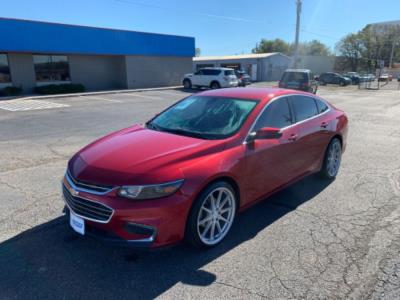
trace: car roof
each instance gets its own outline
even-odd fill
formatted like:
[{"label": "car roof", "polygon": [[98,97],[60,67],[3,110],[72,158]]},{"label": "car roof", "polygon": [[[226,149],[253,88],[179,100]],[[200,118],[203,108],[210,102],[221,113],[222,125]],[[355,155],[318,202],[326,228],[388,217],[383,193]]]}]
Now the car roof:
[{"label": "car roof", "polygon": [[200,70],[206,69],[209,70],[235,70],[231,68],[219,67],[207,67],[199,69]]},{"label": "car roof", "polygon": [[304,72],[311,73],[311,70],[307,69],[288,69],[284,72]]},{"label": "car roof", "polygon": [[235,98],[239,99],[260,100],[264,102],[267,102],[272,99],[278,96],[295,94],[299,94],[310,95],[310,93],[295,90],[276,88],[226,88],[224,89],[209,90],[195,94],[196,95],[206,96],[223,97]]}]

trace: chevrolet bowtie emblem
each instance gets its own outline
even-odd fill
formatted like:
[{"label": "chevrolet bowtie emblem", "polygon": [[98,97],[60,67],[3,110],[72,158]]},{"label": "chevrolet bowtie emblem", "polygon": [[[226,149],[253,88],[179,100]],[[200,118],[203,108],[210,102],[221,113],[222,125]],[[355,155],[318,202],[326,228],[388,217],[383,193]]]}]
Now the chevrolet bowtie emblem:
[{"label": "chevrolet bowtie emblem", "polygon": [[70,186],[69,190],[71,194],[71,195],[76,196],[80,195],[79,194],[79,192],[74,189],[71,187]]}]

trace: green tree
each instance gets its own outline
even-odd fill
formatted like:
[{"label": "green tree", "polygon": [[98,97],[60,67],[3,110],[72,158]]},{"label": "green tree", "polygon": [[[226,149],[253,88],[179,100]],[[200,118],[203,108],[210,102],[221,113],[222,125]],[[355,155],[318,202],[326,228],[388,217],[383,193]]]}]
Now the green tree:
[{"label": "green tree", "polygon": [[363,41],[361,36],[358,32],[357,34],[351,33],[346,36],[339,41],[336,46],[337,51],[343,56],[343,69],[347,69],[349,68],[353,71],[357,71],[359,64],[361,58],[363,53]]},{"label": "green tree", "polygon": [[278,39],[270,40],[263,39],[258,43],[256,44],[255,48],[252,49],[252,53],[264,53],[279,52],[287,54],[289,53],[289,48],[290,48],[288,43],[281,39],[277,38]]},{"label": "green tree", "polygon": [[307,42],[303,45],[305,51],[304,55],[319,56],[327,56],[331,55],[331,51],[330,50],[326,45],[321,42],[317,40],[313,40],[309,42]]},{"label": "green tree", "polygon": [[368,25],[358,32],[349,34],[343,38],[337,43],[336,48],[337,51],[343,58],[345,66],[355,71],[360,68],[361,69],[371,70],[377,68],[377,64],[378,60],[384,60],[386,66],[389,66],[393,43],[395,43],[393,62],[400,61],[400,50],[396,45],[396,41],[400,41],[400,27],[392,25]]},{"label": "green tree", "polygon": [[[281,39],[277,38],[278,39],[270,40],[263,39],[258,43],[257,43],[255,48],[252,49],[252,53],[262,53],[279,52],[283,53],[287,55],[292,55],[294,52],[294,44],[288,43]],[[324,44],[317,40],[313,40],[309,42],[304,42],[299,44],[299,54],[302,55],[327,56],[331,55],[330,49]]]}]

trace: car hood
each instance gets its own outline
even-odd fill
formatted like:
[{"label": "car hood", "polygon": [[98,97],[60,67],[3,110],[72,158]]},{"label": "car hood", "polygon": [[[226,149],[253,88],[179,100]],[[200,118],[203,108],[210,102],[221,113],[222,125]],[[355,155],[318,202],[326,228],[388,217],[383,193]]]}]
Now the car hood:
[{"label": "car hood", "polygon": [[146,129],[141,126],[137,125],[111,134],[96,141],[82,149],[70,160],[68,168],[71,175],[77,180],[88,183],[106,185],[151,184],[166,182],[183,178],[181,168],[198,157],[220,152],[224,147],[224,142],[220,140],[205,140]]}]

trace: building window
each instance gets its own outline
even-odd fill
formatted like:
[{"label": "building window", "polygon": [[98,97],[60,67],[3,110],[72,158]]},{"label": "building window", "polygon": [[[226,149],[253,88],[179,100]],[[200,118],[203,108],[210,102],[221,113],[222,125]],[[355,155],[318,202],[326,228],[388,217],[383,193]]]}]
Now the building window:
[{"label": "building window", "polygon": [[34,55],[33,58],[35,70],[36,78],[36,82],[61,82],[70,81],[69,67],[68,60],[67,56],[55,55]]},{"label": "building window", "polygon": [[0,83],[10,83],[11,81],[11,77],[10,72],[7,55],[5,54],[0,54]]},{"label": "building window", "polygon": [[200,70],[201,69],[210,67],[214,67],[214,64],[197,64],[196,67],[196,71]]}]

